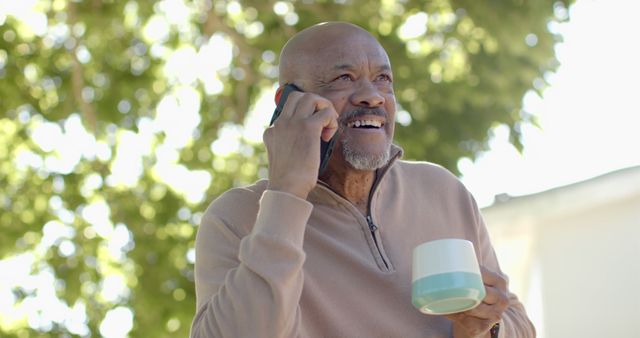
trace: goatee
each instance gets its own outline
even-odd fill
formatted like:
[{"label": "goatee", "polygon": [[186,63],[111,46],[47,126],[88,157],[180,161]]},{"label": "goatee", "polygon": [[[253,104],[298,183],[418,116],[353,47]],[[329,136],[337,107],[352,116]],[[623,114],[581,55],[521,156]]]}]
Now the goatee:
[{"label": "goatee", "polygon": [[347,139],[342,139],[342,151],[345,161],[355,168],[354,169],[372,171],[381,168],[389,162],[390,156],[391,143],[387,144],[386,150],[379,154],[371,154],[359,151],[351,147]]}]

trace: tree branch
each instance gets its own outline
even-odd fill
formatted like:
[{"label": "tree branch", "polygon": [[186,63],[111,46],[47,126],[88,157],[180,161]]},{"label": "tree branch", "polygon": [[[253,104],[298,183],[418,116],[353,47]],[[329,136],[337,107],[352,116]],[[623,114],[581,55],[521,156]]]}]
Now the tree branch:
[{"label": "tree branch", "polygon": [[[80,41],[76,41],[71,51],[72,61],[71,76],[72,88],[72,92],[75,102],[79,105],[84,121],[91,133],[95,134],[97,130],[97,119],[94,107],[82,97],[82,91],[85,85],[83,69],[77,57],[77,49]],[[76,2],[71,1],[67,3],[67,13],[70,27],[73,28],[73,26],[77,21]]]}]

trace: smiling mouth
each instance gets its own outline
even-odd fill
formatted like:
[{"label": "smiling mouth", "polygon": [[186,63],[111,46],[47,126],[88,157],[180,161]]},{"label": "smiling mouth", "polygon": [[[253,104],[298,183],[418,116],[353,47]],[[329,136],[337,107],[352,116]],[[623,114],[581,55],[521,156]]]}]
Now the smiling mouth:
[{"label": "smiling mouth", "polygon": [[347,123],[347,127],[349,128],[370,129],[377,129],[381,128],[384,124],[382,121],[374,120],[355,120]]}]

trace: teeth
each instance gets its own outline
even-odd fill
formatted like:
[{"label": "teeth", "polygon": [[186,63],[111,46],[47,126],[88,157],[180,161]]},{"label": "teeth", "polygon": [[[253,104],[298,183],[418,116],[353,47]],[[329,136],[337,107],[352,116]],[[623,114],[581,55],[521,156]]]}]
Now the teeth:
[{"label": "teeth", "polygon": [[356,120],[358,121],[353,121],[348,123],[347,126],[351,128],[355,127],[356,128],[363,126],[369,126],[379,128],[383,125],[380,121],[370,120]]}]

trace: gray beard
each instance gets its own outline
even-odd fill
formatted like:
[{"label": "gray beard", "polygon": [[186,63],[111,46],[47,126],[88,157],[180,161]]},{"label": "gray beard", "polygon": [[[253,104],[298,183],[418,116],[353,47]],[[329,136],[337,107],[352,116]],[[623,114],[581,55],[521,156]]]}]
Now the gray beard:
[{"label": "gray beard", "polygon": [[344,158],[347,162],[356,169],[360,170],[364,170],[371,171],[378,169],[384,166],[389,162],[390,156],[390,149],[391,144],[388,144],[387,149],[381,154],[377,155],[373,155],[361,152],[351,147],[345,138],[342,142],[342,150]]}]

